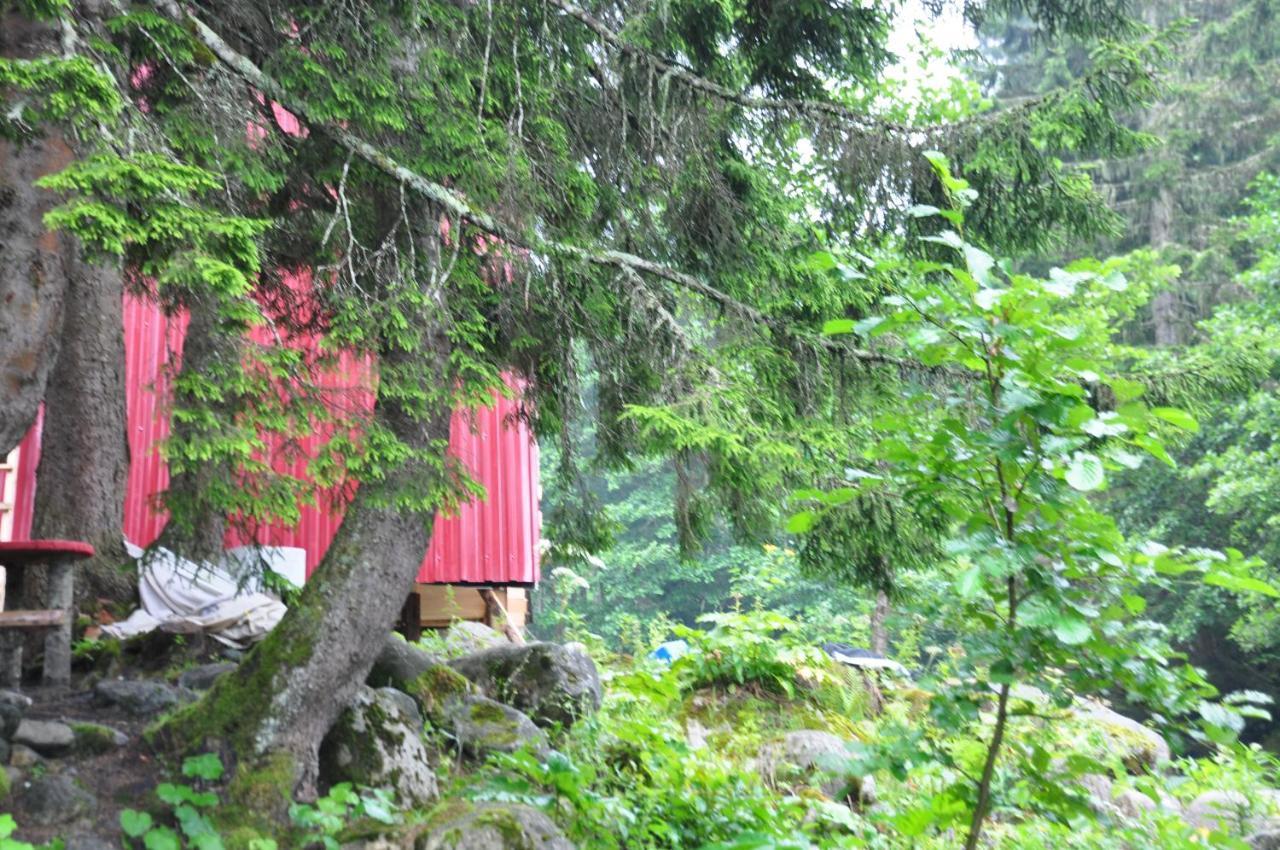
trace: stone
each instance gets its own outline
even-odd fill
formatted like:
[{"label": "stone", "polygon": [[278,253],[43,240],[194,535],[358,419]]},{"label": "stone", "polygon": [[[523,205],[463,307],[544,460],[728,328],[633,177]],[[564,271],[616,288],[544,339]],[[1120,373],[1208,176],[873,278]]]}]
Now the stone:
[{"label": "stone", "polygon": [[94,696],[100,703],[117,706],[133,716],[147,716],[163,712],[195,699],[195,694],[187,689],[166,684],[162,682],[146,680],[105,680],[97,683],[94,689]]},{"label": "stone", "polygon": [[1086,700],[1072,709],[1075,716],[1097,727],[1116,743],[1119,749],[1122,761],[1131,773],[1153,772],[1169,761],[1171,757],[1171,751],[1168,744],[1160,734],[1131,718],[1124,716],[1095,700]]},{"label": "stone", "polygon": [[93,795],[76,784],[70,777],[59,774],[48,774],[30,779],[18,797],[20,807],[24,810],[24,823],[39,826],[54,826],[69,823],[94,811],[98,802]]},{"label": "stone", "polygon": [[16,704],[0,701],[0,740],[11,740],[25,713],[25,709]]},{"label": "stone", "polygon": [[776,784],[799,783],[816,787],[829,798],[861,806],[873,804],[877,798],[873,777],[863,777],[850,772],[847,764],[850,755],[847,742],[834,734],[816,730],[803,730],[786,733],[781,740],[766,744],[761,750],[756,764],[767,783]]},{"label": "stone", "polygon": [[32,706],[33,700],[29,697],[19,692],[6,689],[0,689],[0,705],[12,705],[17,707],[23,713]]},{"label": "stone", "polygon": [[400,635],[392,633],[388,637],[367,678],[368,684],[373,687],[389,686],[411,693],[411,683],[430,668],[440,663],[441,659],[404,640]]},{"label": "stone", "polygon": [[547,815],[537,809],[525,805],[496,803],[476,803],[459,801],[450,805],[433,819],[429,829],[415,841],[415,850],[575,850],[574,846]]},{"label": "stone", "polygon": [[349,707],[344,710],[321,744],[320,753],[321,777],[330,782],[350,781],[361,785],[392,788],[403,805],[410,806],[428,803],[438,796],[437,780],[431,766],[430,756],[421,738],[421,725],[405,712],[399,700],[368,687],[362,687]]},{"label": "stone", "polygon": [[75,743],[75,734],[71,727],[66,724],[55,721],[24,719],[19,725],[13,737],[13,743],[26,746],[44,756],[56,758],[71,753]]},{"label": "stone", "polygon": [[396,703],[405,715],[411,719],[415,728],[421,729],[424,723],[422,714],[416,701],[410,695],[392,687],[383,687],[377,689],[378,694]]},{"label": "stone", "polygon": [[536,752],[546,752],[546,735],[529,717],[518,710],[481,696],[466,696],[450,702],[445,710],[447,721],[445,728],[452,733],[459,747],[464,753],[480,757],[489,752],[512,752],[526,747]]},{"label": "stone", "polygon": [[571,725],[575,720],[598,709],[602,698],[602,689],[596,665],[587,653],[552,643],[536,642],[523,645],[497,646],[450,661],[450,666],[477,685],[485,695],[524,711],[539,725],[554,724]]},{"label": "stone", "polygon": [[8,764],[12,747],[12,746],[8,740],[0,739],[0,765]]},{"label": "stone", "polygon": [[459,621],[452,624],[444,634],[443,641],[447,655],[452,658],[472,654],[494,647],[511,645],[503,634],[482,623],[471,621]]},{"label": "stone", "polygon": [[236,669],[238,665],[231,662],[218,662],[197,666],[184,671],[179,676],[177,682],[178,686],[193,691],[204,691],[209,689],[219,677]]},{"label": "stone", "polygon": [[120,838],[111,840],[89,832],[76,832],[65,839],[64,850],[119,850],[120,844]]},{"label": "stone", "polygon": [[441,663],[431,666],[408,685],[410,694],[416,701],[426,718],[436,728],[449,729],[450,723],[445,713],[447,706],[458,699],[476,693],[476,688],[472,682],[449,666]]},{"label": "stone", "polygon": [[1208,791],[1198,796],[1186,808],[1184,818],[1189,825],[1196,829],[1220,829],[1237,835],[1252,831],[1251,826],[1254,806],[1246,795],[1237,791]]},{"label": "stone", "polygon": [[1280,850],[1280,829],[1270,829],[1263,831],[1257,832],[1249,836],[1246,840],[1251,850]]},{"label": "stone", "polygon": [[1112,801],[1113,807],[1123,816],[1130,819],[1136,819],[1156,810],[1159,805],[1150,797],[1136,789],[1125,789],[1115,796]]},{"label": "stone", "polygon": [[74,749],[77,754],[86,755],[95,755],[111,751],[127,745],[129,740],[127,735],[116,729],[108,726],[92,723],[73,723],[71,727],[74,734]]},{"label": "stone", "polygon": [[1084,774],[1078,778],[1077,783],[1087,796],[1090,807],[1096,813],[1101,813],[1108,810],[1112,805],[1113,780],[1109,777],[1101,774]]},{"label": "stone", "polygon": [[21,744],[13,744],[9,756],[8,763],[11,767],[20,768],[31,767],[43,763],[44,760],[37,752],[26,746]]}]

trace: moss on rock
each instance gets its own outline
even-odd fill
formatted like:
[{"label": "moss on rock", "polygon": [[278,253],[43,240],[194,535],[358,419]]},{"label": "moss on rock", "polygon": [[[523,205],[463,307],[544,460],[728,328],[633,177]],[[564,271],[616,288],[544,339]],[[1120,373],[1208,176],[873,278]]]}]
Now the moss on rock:
[{"label": "moss on rock", "polygon": [[416,699],[425,717],[435,726],[440,727],[445,723],[445,706],[451,701],[475,693],[475,687],[466,677],[444,664],[434,664],[407,685],[409,694]]}]

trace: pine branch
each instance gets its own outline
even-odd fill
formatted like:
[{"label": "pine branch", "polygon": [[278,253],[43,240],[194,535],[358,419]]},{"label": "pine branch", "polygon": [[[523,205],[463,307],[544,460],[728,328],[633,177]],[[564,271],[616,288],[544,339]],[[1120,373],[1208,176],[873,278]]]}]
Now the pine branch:
[{"label": "pine branch", "polygon": [[[459,195],[403,165],[388,153],[336,123],[316,119],[313,110],[263,71],[250,59],[237,51],[201,20],[183,10],[175,0],[156,0],[155,6],[174,21],[190,28],[201,43],[225,65],[250,85],[287,109],[314,131],[320,131],[349,152],[443,209],[509,244],[523,248],[537,255],[571,260],[604,267],[615,268],[664,280],[716,304],[725,310],[785,336],[807,336],[691,274],[656,261],[625,252],[602,248],[586,248],[521,232],[484,211],[472,207]],[[925,366],[917,361],[850,346],[836,340],[822,337],[814,340],[815,344],[862,362],[894,366],[915,372],[938,372],[939,368]]]}]

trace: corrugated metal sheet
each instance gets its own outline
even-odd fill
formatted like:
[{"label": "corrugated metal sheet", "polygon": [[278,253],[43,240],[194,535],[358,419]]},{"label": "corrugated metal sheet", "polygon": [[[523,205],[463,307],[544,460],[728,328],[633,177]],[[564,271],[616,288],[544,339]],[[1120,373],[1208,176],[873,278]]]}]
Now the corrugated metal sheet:
[{"label": "corrugated metal sheet", "polygon": [[[488,498],[464,506],[456,517],[439,517],[418,578],[423,583],[531,584],[538,582],[538,543],[540,524],[537,447],[525,423],[516,416],[517,403],[495,396],[494,406],[453,416],[450,448],[488,493]],[[158,448],[170,429],[164,409],[165,364],[180,351],[186,322],[180,318],[166,318],[154,305],[129,296],[125,304],[126,371],[129,442],[132,457],[125,510],[125,535],[142,546],[155,541],[166,519],[156,508],[157,496],[168,485],[168,472]],[[324,497],[320,507],[304,506],[298,527],[259,529],[255,537],[262,544],[300,547],[306,549],[308,576],[319,563],[341,521],[342,509],[328,509]],[[19,452],[18,497],[26,512],[14,512],[13,537],[29,535],[40,429],[34,427]],[[352,358],[326,382],[348,403],[368,405],[367,368]],[[276,468],[302,476],[308,458],[323,444],[325,436],[320,432],[287,451],[278,443],[270,448]],[[228,544],[243,543],[232,535]]]}]

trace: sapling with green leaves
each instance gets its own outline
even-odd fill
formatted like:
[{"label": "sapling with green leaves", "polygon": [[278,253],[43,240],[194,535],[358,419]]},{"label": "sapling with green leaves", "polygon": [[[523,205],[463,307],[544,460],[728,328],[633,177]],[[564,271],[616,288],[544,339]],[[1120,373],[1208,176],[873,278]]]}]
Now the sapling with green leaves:
[{"label": "sapling with green leaves", "polygon": [[1046,692],[1050,711],[1065,711],[1074,695],[1113,691],[1152,708],[1157,722],[1200,709],[1211,735],[1221,736],[1232,707],[1206,702],[1214,693],[1196,669],[1174,665],[1159,626],[1139,620],[1145,604],[1137,588],[1194,577],[1239,591],[1278,595],[1273,588],[1249,575],[1252,563],[1237,552],[1180,551],[1128,541],[1089,495],[1105,488],[1111,471],[1135,467],[1148,456],[1172,464],[1161,439],[1168,429],[1195,430],[1197,422],[1182,410],[1145,404],[1142,384],[1115,374],[1105,308],[1128,288],[1117,262],[1081,261],[1041,279],[1020,273],[965,237],[965,209],[978,195],[939,153],[929,155],[948,204],[914,209],[922,230],[938,225],[924,240],[925,260],[898,255],[874,263],[870,271],[891,289],[880,314],[865,319],[828,321],[825,332],[892,340],[935,373],[906,387],[902,411],[877,418],[878,437],[866,454],[866,468],[847,471],[848,486],[805,495],[813,507],[792,517],[792,528],[802,531],[821,515],[869,493],[889,493],[909,504],[943,513],[955,523],[947,547],[954,583],[941,610],[964,644],[951,682],[941,684],[931,703],[931,719],[946,728],[978,727],[983,745],[938,747],[931,754],[956,780],[913,816],[915,826],[967,824],[965,850],[977,847],[993,808],[1002,754],[1012,750],[1037,806],[1060,807],[1074,802],[1059,780],[1098,767],[1087,760],[1067,759],[1064,766],[1033,737],[1011,740],[1009,726],[1017,716],[1045,711],[1027,696]]}]

